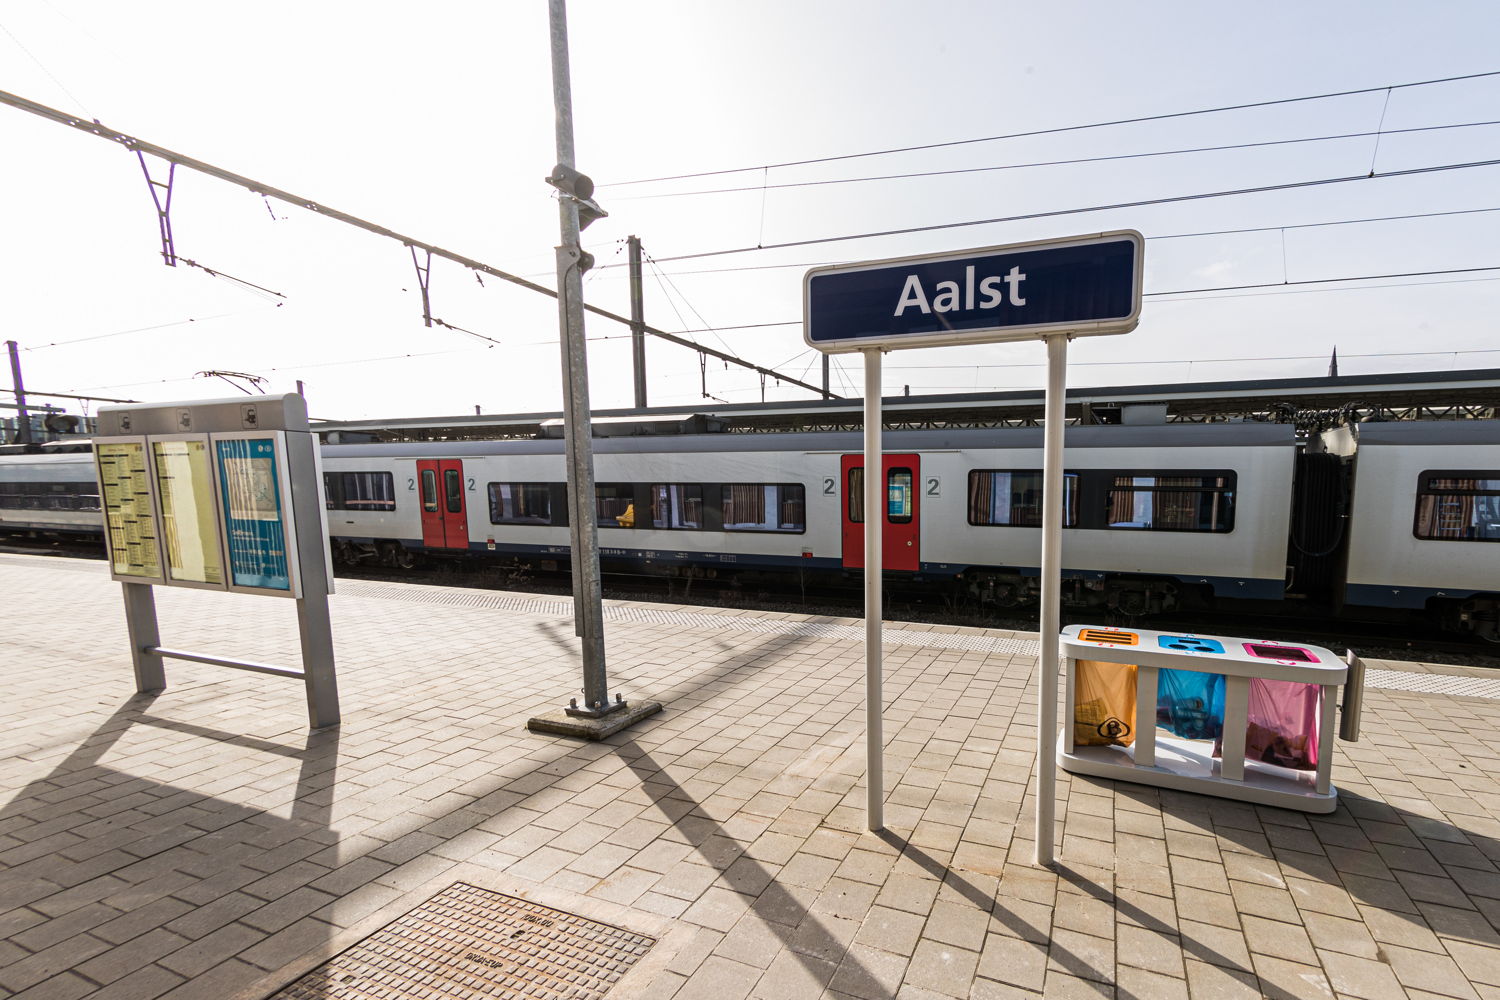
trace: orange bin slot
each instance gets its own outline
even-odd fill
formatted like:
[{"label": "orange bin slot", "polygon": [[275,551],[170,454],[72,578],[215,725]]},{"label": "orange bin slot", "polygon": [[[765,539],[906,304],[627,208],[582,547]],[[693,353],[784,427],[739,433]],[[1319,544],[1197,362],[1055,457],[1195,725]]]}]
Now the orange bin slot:
[{"label": "orange bin slot", "polygon": [[1075,664],[1074,687],[1074,744],[1085,746],[1131,746],[1135,739],[1137,666],[1131,665],[1078,659]]},{"label": "orange bin slot", "polygon": [[1078,637],[1084,641],[1134,646],[1138,644],[1139,637],[1136,633],[1120,630],[1090,628],[1081,630]]}]

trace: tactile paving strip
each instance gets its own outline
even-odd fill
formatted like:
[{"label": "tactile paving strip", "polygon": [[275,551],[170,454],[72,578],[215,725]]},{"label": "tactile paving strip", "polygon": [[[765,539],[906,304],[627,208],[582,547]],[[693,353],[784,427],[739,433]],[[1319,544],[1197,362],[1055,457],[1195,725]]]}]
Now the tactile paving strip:
[{"label": "tactile paving strip", "polygon": [[1431,673],[1421,673],[1372,669],[1367,669],[1365,681],[1369,687],[1412,692],[1495,699],[1500,699],[1500,679],[1482,678]]},{"label": "tactile paving strip", "polygon": [[460,881],[272,996],[271,1000],[465,1000],[475,997],[548,1000],[601,998],[656,943],[653,938]]},{"label": "tactile paving strip", "polygon": [[[719,615],[604,605],[605,620],[637,624],[660,624],[697,629],[746,631],[763,634],[795,635],[863,642],[864,627],[731,615]],[[572,617],[572,601],[531,598],[450,590],[428,586],[340,580],[339,591],[356,596],[499,610],[553,617]],[[1500,678],[1494,679],[1388,670],[1368,669],[1365,684],[1372,688],[1479,698],[1500,699]],[[1038,640],[898,629],[887,625],[881,636],[886,644],[982,651],[1015,656],[1038,656]]]}]

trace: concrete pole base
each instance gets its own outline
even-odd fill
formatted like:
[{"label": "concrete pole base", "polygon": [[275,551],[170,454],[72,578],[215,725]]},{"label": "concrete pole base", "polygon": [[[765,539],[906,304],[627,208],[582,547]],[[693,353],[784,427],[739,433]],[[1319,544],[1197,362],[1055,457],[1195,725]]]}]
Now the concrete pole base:
[{"label": "concrete pole base", "polygon": [[564,708],[539,715],[527,720],[527,729],[533,732],[574,737],[593,740],[601,740],[618,732],[643,719],[662,711],[663,704],[653,701],[631,701],[623,708],[597,718],[569,715]]}]

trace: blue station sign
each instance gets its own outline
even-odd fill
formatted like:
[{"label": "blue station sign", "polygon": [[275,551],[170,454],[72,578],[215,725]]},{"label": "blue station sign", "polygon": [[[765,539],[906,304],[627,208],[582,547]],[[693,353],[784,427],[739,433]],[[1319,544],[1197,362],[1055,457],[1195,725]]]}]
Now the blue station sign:
[{"label": "blue station sign", "polygon": [[1140,314],[1144,239],[1137,231],[1119,231],[1071,238],[812,269],[804,280],[804,339],[809,346],[827,353],[845,353],[873,348],[892,349],[1028,340],[1051,334],[1097,335],[1126,333],[1137,326]]}]

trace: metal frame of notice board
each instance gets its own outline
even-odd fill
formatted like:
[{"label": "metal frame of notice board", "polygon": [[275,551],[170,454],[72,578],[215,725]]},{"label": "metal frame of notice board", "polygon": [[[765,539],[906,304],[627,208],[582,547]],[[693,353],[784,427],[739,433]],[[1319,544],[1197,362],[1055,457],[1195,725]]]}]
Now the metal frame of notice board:
[{"label": "metal frame of notice board", "polygon": [[[331,557],[324,520],[325,499],[318,448],[307,421],[305,403],[297,394],[256,398],[108,407],[99,410],[100,434],[94,440],[112,578],[122,584],[137,690],[143,693],[164,690],[166,657],[304,680],[311,727],[337,726],[340,716],[327,596],[333,591]],[[296,603],[303,664],[300,669],[161,646],[153,586],[171,586],[293,598]],[[114,445],[140,445],[145,477],[112,475],[113,490],[106,483],[104,467]],[[170,476],[158,460],[159,446],[183,442],[203,444],[200,460],[190,448],[182,450]],[[203,580],[186,573],[174,578],[174,567],[196,554]],[[146,553],[121,548],[148,538],[154,549],[154,573]],[[128,501],[127,492],[135,494],[128,517],[118,507]],[[209,556],[218,563],[218,580],[211,579]],[[149,531],[136,523],[146,511],[150,516]],[[177,506],[191,503],[190,514]]]}]

